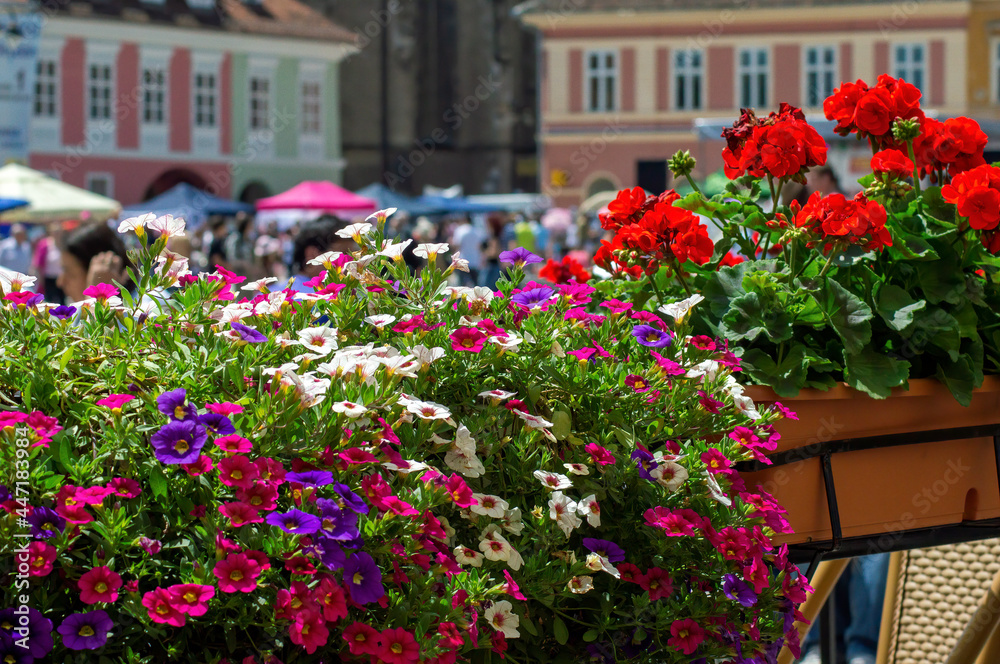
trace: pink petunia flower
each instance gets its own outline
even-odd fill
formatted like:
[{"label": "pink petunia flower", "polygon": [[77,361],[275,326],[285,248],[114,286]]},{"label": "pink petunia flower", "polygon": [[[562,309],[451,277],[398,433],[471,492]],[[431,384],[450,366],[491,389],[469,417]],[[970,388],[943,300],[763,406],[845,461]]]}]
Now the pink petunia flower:
[{"label": "pink petunia flower", "polygon": [[205,408],[210,412],[226,416],[243,413],[245,409],[241,406],[230,402],[222,402],[218,403],[211,403],[205,404]]},{"label": "pink petunia flower", "polygon": [[118,591],[123,583],[121,576],[106,566],[100,566],[92,569],[82,575],[78,582],[78,587],[81,592],[80,599],[86,604],[93,604],[99,602],[111,603],[116,601],[118,597]]},{"label": "pink petunia flower", "polygon": [[463,327],[457,329],[449,335],[452,345],[452,350],[478,353],[481,352],[488,337],[485,333],[475,328],[469,328]]},{"label": "pink petunia flower", "polygon": [[156,623],[167,624],[177,627],[185,626],[186,615],[178,609],[174,595],[167,588],[157,588],[144,594],[141,602],[147,609],[149,617]]},{"label": "pink petunia flower", "polygon": [[120,291],[115,285],[104,283],[100,283],[88,287],[83,291],[83,295],[87,297],[93,298],[100,302],[109,300],[110,298],[119,296]]},{"label": "pink petunia flower", "polygon": [[219,581],[219,588],[222,592],[231,593],[240,592],[247,593],[251,592],[257,588],[257,579],[262,570],[259,564],[244,553],[234,553],[228,555],[225,559],[218,562],[213,569],[213,573]]},{"label": "pink petunia flower", "polygon": [[110,394],[109,396],[96,402],[96,405],[108,407],[113,411],[120,411],[123,405],[136,398],[132,395],[124,394]]}]

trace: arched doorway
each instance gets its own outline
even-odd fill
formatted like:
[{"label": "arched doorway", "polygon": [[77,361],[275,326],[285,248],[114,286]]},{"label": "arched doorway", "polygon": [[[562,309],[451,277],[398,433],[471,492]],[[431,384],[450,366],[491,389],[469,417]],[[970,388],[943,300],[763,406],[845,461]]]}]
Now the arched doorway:
[{"label": "arched doorway", "polygon": [[144,194],[143,201],[148,200],[165,192],[182,183],[185,183],[202,190],[207,189],[208,185],[207,181],[199,174],[187,169],[173,169],[163,173],[159,176],[149,185]]},{"label": "arched doorway", "polygon": [[244,186],[239,195],[239,201],[252,204],[258,200],[272,195],[270,189],[264,184],[258,181],[251,181]]}]

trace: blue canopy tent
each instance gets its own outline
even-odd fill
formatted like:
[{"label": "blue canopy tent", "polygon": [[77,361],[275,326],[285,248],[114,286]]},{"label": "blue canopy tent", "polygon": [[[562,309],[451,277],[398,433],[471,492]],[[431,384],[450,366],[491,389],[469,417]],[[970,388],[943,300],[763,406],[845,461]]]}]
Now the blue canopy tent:
[{"label": "blue canopy tent", "polygon": [[166,192],[145,202],[123,208],[121,215],[127,217],[150,213],[158,215],[170,214],[176,217],[183,217],[191,226],[196,227],[204,223],[210,215],[232,216],[241,212],[254,213],[254,205],[229,200],[218,197],[185,183],[181,183]]},{"label": "blue canopy tent", "polygon": [[5,212],[5,211],[22,207],[29,205],[29,201],[14,199],[0,198],[0,212]]},{"label": "blue canopy tent", "polygon": [[380,209],[393,208],[406,212],[411,216],[431,216],[445,213],[447,209],[435,204],[426,202],[420,198],[411,197],[394,191],[380,183],[373,183],[355,192],[359,195],[376,201]]},{"label": "blue canopy tent", "polygon": [[425,195],[418,198],[418,200],[428,205],[437,206],[440,210],[437,214],[466,214],[487,213],[496,211],[503,208],[496,205],[485,204],[473,202],[463,197],[455,197],[453,198],[441,196]]}]

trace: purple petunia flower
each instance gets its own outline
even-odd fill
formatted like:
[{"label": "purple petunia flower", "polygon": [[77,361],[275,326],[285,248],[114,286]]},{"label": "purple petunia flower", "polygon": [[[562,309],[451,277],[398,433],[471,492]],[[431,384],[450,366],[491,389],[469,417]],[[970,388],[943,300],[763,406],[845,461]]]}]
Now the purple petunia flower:
[{"label": "purple petunia flower", "polygon": [[637,462],[637,468],[641,477],[650,481],[654,481],[654,479],[649,472],[654,463],[654,457],[651,453],[637,449],[631,453],[631,458]]},{"label": "purple petunia flower", "polygon": [[154,447],[157,459],[163,464],[186,464],[196,462],[207,440],[207,431],[194,419],[172,421],[163,427],[152,436],[151,441]]},{"label": "purple petunia flower", "polygon": [[63,320],[69,319],[71,317],[77,312],[77,308],[73,306],[61,305],[48,310],[50,316]]},{"label": "purple petunia flower", "polygon": [[343,579],[347,586],[350,596],[357,604],[367,604],[378,600],[385,594],[380,570],[370,555],[364,552],[360,552],[351,555],[344,566]]},{"label": "purple petunia flower", "polygon": [[157,405],[160,412],[168,416],[172,420],[186,420],[190,418],[196,417],[196,410],[194,406],[186,403],[186,391],[183,387],[163,393],[157,397]]},{"label": "purple petunia flower", "polygon": [[542,258],[534,254],[521,246],[514,249],[499,253],[499,261],[503,263],[508,263],[522,268],[525,264],[540,263]]},{"label": "purple petunia flower", "polygon": [[341,509],[335,500],[327,499],[318,499],[317,504],[320,509],[320,534],[329,539],[343,541],[355,539],[360,533],[357,527],[358,515],[347,509]]},{"label": "purple petunia flower", "polygon": [[13,497],[8,487],[5,485],[0,484],[0,503],[2,503],[12,499]]},{"label": "purple petunia flower", "polygon": [[549,300],[554,293],[553,289],[545,287],[538,287],[515,294],[510,298],[513,302],[528,308],[532,308],[537,307]]},{"label": "purple petunia flower", "polygon": [[347,556],[340,544],[334,540],[324,537],[319,537],[311,547],[318,556],[322,562],[329,570],[334,571],[343,569],[347,561]]},{"label": "purple petunia flower", "polygon": [[32,527],[31,535],[39,539],[43,539],[55,536],[63,532],[65,527],[66,521],[53,510],[47,507],[36,507],[27,518]]},{"label": "purple petunia flower", "polygon": [[317,532],[320,528],[321,520],[316,516],[294,508],[285,513],[273,512],[266,517],[266,522],[283,530],[284,532],[295,535],[310,534]]},{"label": "purple petunia flower", "polygon": [[98,610],[85,613],[76,613],[68,616],[56,630],[63,636],[63,644],[68,648],[74,650],[94,650],[103,646],[107,641],[108,632],[112,629],[114,624],[106,612],[102,610]]},{"label": "purple petunia flower", "polygon": [[261,343],[267,341],[267,337],[258,331],[254,329],[234,321],[235,322],[231,322],[231,329],[238,333],[242,341],[249,343]]},{"label": "purple petunia flower", "polygon": [[757,595],[750,586],[738,578],[733,574],[728,574],[724,576],[723,587],[723,591],[726,597],[738,603],[742,606],[747,607],[753,606],[757,601]]},{"label": "purple petunia flower", "polygon": [[641,345],[654,348],[664,348],[670,345],[671,341],[670,334],[650,325],[643,324],[633,327],[632,334]]},{"label": "purple petunia flower", "polygon": [[333,486],[334,491],[339,495],[340,499],[335,499],[338,505],[341,509],[346,508],[357,514],[368,514],[369,510],[369,506],[365,503],[364,499],[354,493],[347,484],[338,483]]},{"label": "purple petunia flower", "polygon": [[613,542],[605,540],[593,538],[583,538],[582,542],[585,548],[592,552],[608,559],[610,563],[625,561],[625,553],[623,549]]},{"label": "purple petunia flower", "polygon": [[286,474],[286,481],[292,482],[296,482],[305,486],[317,487],[327,485],[333,482],[333,475],[331,471],[313,470],[312,471],[294,472],[290,472]]},{"label": "purple petunia flower", "polygon": [[214,436],[228,436],[236,433],[236,430],[230,419],[226,416],[218,413],[207,413],[202,415],[198,416],[198,422],[203,426]]},{"label": "purple petunia flower", "polygon": [[[8,637],[12,641],[22,638],[23,634],[28,636],[27,649],[15,644],[16,653],[27,654],[29,663],[32,658],[40,661],[53,649],[53,642],[52,637],[53,625],[51,621],[44,617],[42,613],[32,607],[28,607],[27,625],[21,625],[20,621],[22,617],[15,613],[15,608],[7,608],[0,611],[0,641]],[[16,624],[19,630],[26,628],[26,632],[14,632]],[[4,649],[0,646],[0,654],[7,654]],[[0,655],[0,662],[6,661]],[[14,659],[18,664],[22,660]]]}]

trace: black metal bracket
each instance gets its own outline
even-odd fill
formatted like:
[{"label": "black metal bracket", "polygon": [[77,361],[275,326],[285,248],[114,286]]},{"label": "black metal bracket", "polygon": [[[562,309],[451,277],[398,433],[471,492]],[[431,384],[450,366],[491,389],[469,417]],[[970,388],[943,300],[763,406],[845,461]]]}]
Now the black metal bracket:
[{"label": "black metal bracket", "polygon": [[[754,461],[741,462],[735,466],[739,472],[754,472],[820,457],[832,534],[832,541],[795,544],[789,547],[790,557],[797,562],[810,561],[809,573],[811,577],[821,560],[865,555],[874,552],[871,543],[881,535],[844,539],[832,465],[832,456],[839,453],[985,437],[993,439],[998,486],[1000,486],[1000,424],[984,425],[832,440],[769,455],[770,464]],[[879,544],[874,550],[887,552],[989,538],[1000,535],[1000,518],[897,533],[894,541],[887,545]]]}]

